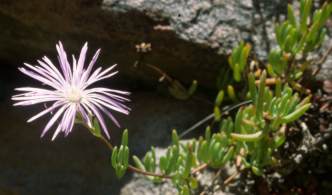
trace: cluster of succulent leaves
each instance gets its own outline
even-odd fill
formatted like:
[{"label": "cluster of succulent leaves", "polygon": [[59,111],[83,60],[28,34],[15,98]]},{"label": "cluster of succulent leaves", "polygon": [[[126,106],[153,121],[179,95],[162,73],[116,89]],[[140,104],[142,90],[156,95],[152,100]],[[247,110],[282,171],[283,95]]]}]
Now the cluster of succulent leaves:
[{"label": "cluster of succulent leaves", "polygon": [[327,20],[330,16],[332,12],[332,3],[326,3],[319,9],[315,10],[312,15],[313,0],[301,0],[300,5],[300,15],[298,19],[295,16],[293,7],[288,4],[288,19],[276,27],[275,32],[278,47],[272,50],[269,55],[268,58],[269,65],[267,67],[269,74],[273,76],[286,77],[291,81],[295,81],[301,78],[305,69],[309,66],[308,62],[304,61],[308,53],[313,51],[321,46],[325,38],[326,33],[326,29],[324,26]]},{"label": "cluster of succulent leaves", "polygon": [[[219,169],[228,164],[234,165],[237,160],[241,160],[240,169],[248,169],[257,175],[263,175],[266,168],[277,166],[279,162],[277,158],[278,148],[283,145],[286,139],[285,129],[286,125],[299,119],[310,107],[310,96],[304,97],[302,93],[297,93],[291,82],[296,82],[302,75],[307,66],[305,59],[306,55],[320,46],[325,36],[324,24],[332,12],[332,4],[326,3],[311,16],[312,0],[300,0],[300,17],[296,19],[292,5],[288,7],[288,19],[276,27],[276,36],[278,47],[272,50],[268,57],[268,64],[257,80],[253,73],[246,72],[251,48],[249,44],[242,43],[234,49],[232,54],[229,58],[229,63],[233,72],[234,81],[244,80],[248,87],[243,89],[248,90],[246,97],[251,103],[239,108],[233,118],[229,116],[224,119],[221,107],[225,95],[223,89],[218,93],[214,108],[214,126],[205,128],[205,136],[182,142],[174,129],[172,133],[172,144],[166,149],[166,153],[158,158],[153,147],[146,154],[142,160],[133,155],[134,166],[143,172],[156,174],[146,174],[148,178],[155,182],[159,182],[165,179],[170,179],[182,195],[189,194],[199,186],[195,173],[205,167]],[[112,155],[112,165],[115,169],[118,177],[122,177],[127,170],[129,162],[128,131],[124,131],[121,146],[114,148]],[[231,100],[238,101],[232,85],[227,86],[227,95]],[[270,76],[276,80],[273,86],[266,86],[266,79]],[[196,83],[194,83],[189,94],[196,88]]]},{"label": "cluster of succulent leaves", "polygon": [[251,46],[250,44],[246,44],[243,42],[241,42],[237,47],[233,49],[233,51],[231,55],[228,59],[230,66],[233,72],[233,76],[234,80],[238,82],[241,81],[242,75],[241,75],[243,71],[244,71],[246,67],[249,54],[250,54]]},{"label": "cluster of succulent leaves", "polygon": [[120,144],[119,149],[116,145],[113,149],[111,159],[112,166],[115,170],[116,175],[119,179],[120,178],[126,173],[129,163],[129,157],[128,138],[128,129],[124,130],[122,137],[121,146]]},{"label": "cluster of succulent leaves", "polygon": [[266,74],[264,71],[261,77],[258,88],[256,88],[253,74],[249,74],[249,93],[253,104],[240,108],[236,114],[234,122],[229,118],[222,121],[221,130],[223,132],[229,132],[230,137],[237,142],[237,152],[242,150],[241,155],[242,161],[246,168],[251,168],[256,175],[262,175],[265,166],[271,166],[277,163],[277,161],[274,157],[274,152],[285,142],[285,125],[299,119],[310,107],[310,95],[301,101],[298,93],[294,93],[292,89],[286,84],[282,85],[279,81],[272,92],[265,84]]},{"label": "cluster of succulent leaves", "polygon": [[[217,132],[211,132],[211,127],[206,127],[205,136],[185,142],[179,140],[177,133],[173,129],[172,138],[172,143],[167,149],[166,154],[157,159],[154,147],[146,154],[142,161],[138,157],[133,156],[136,167],[143,171],[152,172],[159,172],[161,176],[148,176],[148,178],[156,182],[160,181],[163,177],[171,178],[173,183],[177,186],[181,194],[189,194],[191,189],[197,188],[197,181],[195,177],[194,170],[198,167],[206,165],[212,168],[221,168],[228,162],[234,163],[235,157],[240,157],[245,168],[251,168],[255,174],[260,175],[263,173],[264,167],[276,164],[277,162],[273,155],[277,148],[283,144],[286,138],[283,126],[284,125],[294,121],[301,117],[310,106],[308,97],[301,101],[299,95],[292,90],[288,85],[283,85],[279,82],[273,91],[268,88],[265,84],[266,72],[261,75],[259,87],[256,87],[254,77],[251,73],[249,76],[249,95],[252,103],[239,109],[234,120],[230,117],[222,119],[215,114],[215,121],[219,123],[219,128]],[[115,147],[112,156],[112,164],[115,169],[118,176],[121,177],[128,166],[128,153],[129,151],[127,145],[128,133],[126,130],[123,135],[121,147]],[[216,100],[216,109],[221,105],[223,97],[223,92],[220,92]]]}]

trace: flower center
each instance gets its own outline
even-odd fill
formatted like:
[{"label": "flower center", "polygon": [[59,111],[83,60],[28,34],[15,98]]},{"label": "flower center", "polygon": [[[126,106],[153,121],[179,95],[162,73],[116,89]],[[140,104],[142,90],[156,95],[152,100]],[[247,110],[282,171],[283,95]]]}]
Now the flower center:
[{"label": "flower center", "polygon": [[75,87],[70,87],[66,94],[66,96],[67,100],[74,103],[79,103],[82,97],[81,92],[80,90]]}]

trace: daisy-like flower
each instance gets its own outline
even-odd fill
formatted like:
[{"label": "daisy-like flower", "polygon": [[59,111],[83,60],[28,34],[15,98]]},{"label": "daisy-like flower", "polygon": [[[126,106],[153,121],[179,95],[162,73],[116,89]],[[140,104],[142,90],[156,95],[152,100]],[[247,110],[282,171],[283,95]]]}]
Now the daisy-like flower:
[{"label": "daisy-like flower", "polygon": [[85,66],[86,55],[88,48],[87,42],[82,48],[78,60],[72,55],[72,65],[69,64],[66,53],[61,42],[56,45],[60,70],[54,65],[48,57],[44,56],[41,60],[37,60],[39,65],[32,65],[24,63],[25,67],[20,67],[19,70],[26,75],[41,82],[47,88],[24,87],[14,89],[22,93],[12,96],[12,100],[17,101],[13,106],[25,106],[44,103],[51,103],[51,105],[28,120],[29,123],[47,114],[51,114],[51,118],[42,132],[41,136],[42,138],[49,129],[56,124],[57,126],[52,138],[53,141],[61,131],[67,136],[72,131],[77,115],[79,115],[89,127],[92,127],[92,116],[97,119],[107,137],[110,138],[103,115],[107,116],[119,127],[121,127],[110,111],[115,111],[128,115],[130,110],[124,103],[129,100],[122,96],[129,95],[129,92],[100,87],[89,87],[98,81],[109,78],[117,74],[117,70],[112,72],[116,65],[114,65],[104,70],[100,67],[96,68],[93,72],[93,68],[100,53],[100,49],[98,49],[89,64]]}]

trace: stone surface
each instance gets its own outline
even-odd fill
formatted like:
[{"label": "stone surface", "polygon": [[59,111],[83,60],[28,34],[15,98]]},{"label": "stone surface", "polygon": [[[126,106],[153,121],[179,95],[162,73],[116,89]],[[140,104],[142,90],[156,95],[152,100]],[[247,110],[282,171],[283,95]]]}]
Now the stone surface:
[{"label": "stone surface", "polygon": [[[158,20],[165,21],[171,30],[175,32],[177,36],[184,40],[202,45],[215,49],[219,54],[224,55],[229,54],[231,50],[239,41],[244,40],[252,43],[255,51],[258,58],[265,60],[269,50],[276,46],[274,31],[275,24],[285,19],[287,10],[287,1],[279,0],[260,0],[256,1],[252,0],[204,0],[200,1],[194,0],[177,1],[171,0],[158,1],[157,3],[153,0],[103,0],[103,7],[107,10],[113,10],[121,12],[129,12],[133,10],[144,13],[154,20]],[[317,78],[321,80],[332,78],[332,57],[330,55],[322,66],[322,70]],[[332,19],[326,24],[329,29],[327,40],[331,40],[332,34]],[[320,53],[324,53],[331,45],[330,41],[326,41]],[[319,8],[321,1],[317,0],[314,5]],[[298,1],[293,1],[294,7],[299,7]]]},{"label": "stone surface", "polygon": [[277,0],[258,1],[246,0],[201,0],[203,1],[191,0],[178,1],[170,0],[161,1],[147,0],[124,0],[120,1],[116,0],[103,0],[104,9],[126,12],[133,10],[145,13],[155,19],[160,19],[167,22],[173,31],[181,38],[188,41],[208,46],[217,50],[221,54],[228,54],[235,45],[240,41],[244,39],[253,43],[259,54],[264,55],[265,50],[269,48],[269,43],[273,38],[271,31],[272,24],[280,15],[285,13],[287,1]]},{"label": "stone surface", "polygon": [[[34,63],[36,59],[46,54],[56,61],[55,44],[58,40],[62,40],[68,52],[77,54],[85,41],[89,42],[91,57],[97,48],[102,47],[102,53],[98,64],[108,66],[117,63],[122,75],[131,80],[141,80],[156,83],[160,75],[149,68],[142,66],[135,68],[133,66],[137,60],[154,65],[173,77],[187,84],[191,83],[193,79],[197,79],[201,87],[215,88],[215,79],[218,74],[218,70],[225,65],[225,57],[215,54],[210,48],[180,39],[174,32],[155,30],[153,27],[163,22],[153,20],[142,12],[134,11],[122,13],[102,8],[104,3],[100,1],[90,0],[47,0],[43,1],[35,0],[28,1],[22,0],[16,1],[2,0],[0,6],[0,62],[8,69],[12,69],[22,65],[22,62]],[[143,60],[136,50],[135,45],[143,42],[152,43],[152,51],[145,55]]]},{"label": "stone surface", "polygon": [[194,0],[178,1],[128,0],[119,1],[115,0],[94,1],[90,0],[57,1],[51,0],[40,1],[36,0],[26,1],[22,0],[16,1],[3,0],[0,6],[0,28],[5,30],[0,31],[0,60],[16,66],[21,65],[22,61],[30,61],[45,54],[55,57],[54,46],[58,40],[62,40],[69,51],[77,53],[84,41],[89,41],[92,49],[99,47],[103,49],[101,61],[106,65],[117,63],[124,74],[131,78],[136,78],[147,81],[154,81],[161,75],[156,75],[150,70],[133,68],[133,64],[142,57],[136,52],[135,45],[142,42],[152,43],[152,51],[144,57],[144,62],[155,65],[174,77],[186,83],[190,83],[193,79],[197,79],[201,86],[211,88],[215,87],[215,79],[220,68],[227,66],[226,56],[230,51],[240,40],[244,39],[255,44],[255,48],[261,56],[269,45],[268,41],[272,33],[265,31],[266,25],[272,25],[272,21],[285,5],[285,1],[254,1],[230,0],[198,1]]},{"label": "stone surface", "polygon": [[[128,77],[146,81],[155,81],[159,76],[152,71],[143,67],[136,69],[132,65],[142,57],[136,52],[135,45],[143,42],[152,43],[152,51],[144,57],[143,62],[155,65],[174,77],[188,84],[196,78],[202,87],[213,88],[219,70],[227,67],[226,57],[234,46],[241,40],[251,42],[258,57],[265,57],[269,49],[274,47],[275,42],[273,30],[275,23],[284,19],[286,10],[287,1],[277,0],[254,1],[250,0],[185,0],[181,1],[169,0],[158,1],[150,0],[76,0],[70,1],[62,0],[28,1],[22,0],[16,1],[2,0],[0,7],[0,37],[0,60],[15,66],[21,65],[22,61],[31,61],[45,53],[55,57],[54,44],[61,39],[69,50],[77,53],[84,41],[89,41],[92,49],[99,47],[103,48],[102,61],[106,66],[117,63],[124,74]],[[330,61],[325,63],[323,67],[331,67]]]},{"label": "stone surface", "polygon": [[[320,80],[331,80],[332,78],[332,52],[327,58],[325,62],[322,64],[322,68],[317,77]],[[317,59],[318,61],[321,57],[323,55],[327,52],[326,51],[332,47],[332,39],[330,38],[329,40],[328,38],[326,42],[324,42],[323,47],[321,50],[321,55],[317,57]],[[332,26],[331,24],[331,28],[332,30]]]}]

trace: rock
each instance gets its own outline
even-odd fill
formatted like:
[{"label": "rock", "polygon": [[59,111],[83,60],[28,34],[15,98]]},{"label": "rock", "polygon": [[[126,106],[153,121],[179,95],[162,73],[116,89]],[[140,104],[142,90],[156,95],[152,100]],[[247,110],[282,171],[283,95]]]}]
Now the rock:
[{"label": "rock", "polygon": [[123,195],[133,195],[131,194],[140,195],[172,195],[177,194],[177,190],[173,187],[171,183],[167,182],[165,182],[161,184],[155,184],[149,180],[141,176],[134,176],[130,181],[129,183],[124,186],[121,190],[120,194]]},{"label": "rock", "polygon": [[[220,69],[224,70],[228,67],[226,58],[230,51],[239,41],[244,40],[252,43],[257,56],[262,59],[266,57],[268,51],[275,46],[274,29],[275,23],[285,18],[287,1],[279,0],[256,1],[250,0],[187,0],[183,1],[167,0],[160,1],[148,0],[76,0],[70,1],[62,0],[56,1],[48,0],[15,1],[3,0],[0,9],[0,28],[5,30],[0,31],[0,60],[16,67],[21,65],[23,61],[33,62],[38,57],[47,54],[55,58],[54,44],[61,39],[69,51],[77,53],[84,42],[89,40],[91,49],[102,48],[103,52],[100,62],[106,65],[117,63],[123,74],[132,79],[154,82],[161,76],[146,67],[132,68],[137,60],[152,64],[179,80],[188,84],[196,78],[201,87],[214,88],[216,78]],[[136,52],[135,45],[142,42],[152,43],[152,51],[142,57]],[[323,67],[331,67],[329,59]]]},{"label": "rock", "polygon": [[331,94],[332,92],[332,80],[325,80],[323,83],[323,89],[326,93]]},{"label": "rock", "polygon": [[136,52],[135,45],[143,42],[152,43],[152,51],[145,55],[143,62],[155,65],[182,82],[189,83],[196,78],[201,87],[215,88],[215,81],[219,70],[227,68],[227,62],[226,57],[234,46],[242,39],[252,42],[259,55],[263,55],[269,44],[267,40],[271,39],[272,34],[269,29],[273,24],[273,20],[280,12],[285,10],[286,1],[218,0],[203,0],[199,1],[193,0],[180,1],[168,0],[161,1],[145,0],[108,0],[98,1],[88,0],[58,1],[46,0],[41,2],[37,0],[25,1],[13,1],[5,0],[0,7],[0,28],[5,30],[0,31],[0,60],[17,67],[24,61],[34,62],[36,58],[46,54],[55,58],[54,46],[58,40],[62,40],[70,53],[77,53],[84,42],[89,40],[91,49],[102,48],[103,52],[100,62],[107,65],[117,63],[123,74],[131,78],[147,81],[156,81],[159,76],[150,70],[132,68],[136,61],[143,58]]},{"label": "rock", "polygon": [[[39,58],[46,54],[56,61],[55,45],[58,40],[62,40],[67,52],[77,54],[85,41],[89,41],[89,55],[92,56],[95,50],[101,46],[102,52],[98,64],[107,65],[118,64],[123,80],[142,81],[156,83],[161,75],[150,68],[143,66],[134,69],[134,64],[139,60],[141,64],[148,63],[158,67],[171,76],[187,84],[196,79],[201,87],[215,88],[215,79],[218,74],[219,69],[226,65],[225,57],[218,55],[209,48],[187,41],[180,39],[171,31],[162,31],[153,29],[156,25],[163,24],[163,22],[153,20],[143,13],[136,11],[121,13],[111,10],[105,9],[106,2],[91,0],[76,0],[70,1],[62,0],[56,1],[50,0],[12,1],[6,0],[1,2],[0,9],[0,51],[0,64],[6,64],[5,75],[11,75],[11,79],[15,81],[16,68],[24,62],[34,63]],[[136,50],[135,45],[143,42],[152,43],[152,51],[144,55],[144,60]]]},{"label": "rock", "polygon": [[[321,69],[318,74],[317,77],[318,79],[323,81],[328,80],[332,80],[332,56],[331,52],[330,53],[327,57],[324,63],[322,64],[321,65]],[[316,56],[316,60],[319,62],[323,55],[326,55],[326,53],[329,49],[331,50],[332,44],[332,40],[331,38],[327,38],[327,41],[325,41],[321,50],[319,56]],[[332,24],[330,29],[332,30]],[[331,30],[330,32],[332,32]],[[332,22],[332,19],[331,20]]]},{"label": "rock", "polygon": [[269,48],[269,42],[273,37],[272,29],[274,20],[281,14],[285,13],[287,2],[280,0],[275,1],[271,0],[266,1],[238,0],[200,0],[202,1],[192,0],[178,1],[170,0],[158,1],[158,3],[152,0],[125,0],[121,1],[115,0],[103,0],[103,7],[108,10],[114,10],[124,12],[128,12],[133,10],[143,12],[147,15],[156,20],[166,21],[172,30],[181,38],[187,41],[205,45],[217,50],[219,54],[228,54],[235,45],[242,39],[253,42],[258,53],[264,55],[265,50]]},{"label": "rock", "polygon": [[[192,0],[179,1],[169,0],[159,1],[156,4],[154,0],[103,0],[103,9],[124,12],[129,12],[133,10],[144,13],[154,20],[166,21],[170,29],[175,32],[177,36],[184,40],[206,46],[212,48],[220,54],[225,55],[229,54],[232,49],[239,41],[244,40],[252,43],[255,51],[258,58],[265,60],[270,49],[276,47],[276,44],[274,32],[275,24],[285,19],[287,11],[287,1],[279,0],[260,0],[256,1],[252,0],[200,0],[202,1]],[[322,66],[322,70],[317,78],[321,80],[332,78],[332,55],[329,56]],[[327,26],[330,30],[327,40],[331,40],[332,34],[332,19],[329,19]],[[330,47],[332,41],[328,41],[323,45],[322,54]],[[315,4],[316,8],[320,6],[320,1],[316,0]],[[298,1],[293,1],[294,7],[299,7]]]}]

